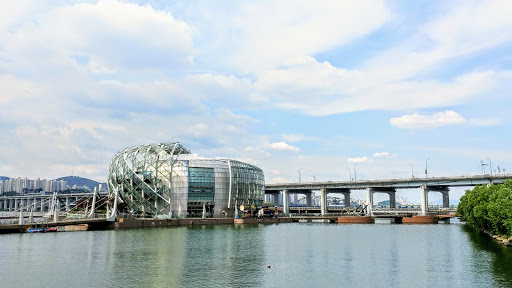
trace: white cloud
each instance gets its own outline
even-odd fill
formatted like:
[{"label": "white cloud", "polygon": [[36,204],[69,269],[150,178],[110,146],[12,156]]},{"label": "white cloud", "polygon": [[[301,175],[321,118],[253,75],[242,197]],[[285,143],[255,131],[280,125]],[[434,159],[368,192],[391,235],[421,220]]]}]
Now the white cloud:
[{"label": "white cloud", "polygon": [[155,10],[149,6],[142,6],[110,0],[101,0],[94,4],[83,3],[69,6],[63,6],[55,8],[38,16],[37,21],[25,24],[13,32],[6,43],[5,48],[9,56],[21,61],[24,57],[29,64],[31,61],[44,62],[49,58],[60,58],[62,62],[66,57],[79,56],[86,63],[92,63],[95,72],[103,71],[111,71],[114,67],[139,68],[156,67],[170,69],[187,65],[193,52],[192,36],[194,32],[193,28],[185,22],[176,20],[170,13]]},{"label": "white cloud", "polygon": [[275,177],[271,179],[269,183],[271,184],[286,183],[290,183],[294,182],[289,179],[284,177]]},{"label": "white cloud", "polygon": [[272,97],[276,106],[282,109],[296,110],[306,114],[321,116],[357,111],[372,110],[398,110],[445,106],[458,104],[489,91],[512,78],[508,73],[491,71],[468,73],[449,81],[427,80],[417,80],[389,81],[383,77],[385,68],[384,66],[377,76],[372,72],[361,70],[349,70],[335,67],[327,62],[320,63],[315,60],[304,64],[266,71],[261,73],[256,86],[261,92]]},{"label": "white cloud", "polygon": [[281,135],[285,141],[292,142],[292,143],[299,142],[314,140],[317,139],[314,137],[306,136],[303,134],[283,134]]},{"label": "white cloud", "polygon": [[[202,56],[223,65],[228,65],[244,73],[254,73],[279,66],[304,56],[317,54],[350,42],[377,30],[389,20],[391,13],[384,1],[370,1],[366,0],[350,2],[338,1],[277,1],[265,0],[267,1],[231,3],[229,9],[212,3],[204,9],[198,10],[204,12],[198,17],[205,20],[196,23],[201,31],[212,43],[207,42],[209,50]],[[210,25],[214,21],[216,25]]]},{"label": "white cloud", "polygon": [[390,156],[389,152],[376,152],[378,153],[374,153],[373,156],[374,157],[376,158],[381,157],[386,157]]},{"label": "white cloud", "polygon": [[[295,134],[282,134],[290,127],[289,112],[320,116],[367,110],[407,111],[397,115],[411,114],[421,109],[434,107],[437,111],[467,108],[485,98],[491,104],[508,103],[512,72],[505,69],[508,58],[493,58],[484,51],[502,52],[511,43],[510,16],[510,3],[489,1],[474,3],[455,2],[441,5],[455,8],[443,10],[446,16],[431,15],[425,24],[399,23],[408,29],[397,34],[393,26],[401,16],[388,9],[384,1],[280,2],[272,1],[219,3],[202,1],[160,5],[170,7],[166,12],[147,6],[111,0],[76,4],[80,1],[49,1],[0,3],[0,86],[3,90],[0,100],[0,139],[2,166],[0,173],[8,176],[57,177],[74,171],[104,182],[111,156],[124,147],[150,142],[179,141],[202,158],[219,157],[245,160],[250,163],[260,163],[271,176],[282,176],[279,181],[297,182],[297,167],[319,166],[302,177],[309,180],[314,174],[319,179],[347,178],[336,165],[341,162],[363,163],[394,155],[367,154],[354,150],[352,155],[369,155],[355,158],[333,154],[355,147],[354,142],[374,151],[388,151],[385,145],[354,135],[336,122],[323,122],[326,117],[314,118],[321,126],[307,127]],[[473,126],[508,125],[508,114],[469,114],[466,109],[462,122]],[[380,169],[376,160],[371,168],[358,169],[358,179],[364,175],[394,175],[387,168]],[[351,59],[351,49],[376,39],[380,38],[377,45]],[[312,153],[307,146],[299,148],[296,143],[312,140],[319,142]],[[307,135],[322,135],[330,127],[333,134],[316,138]],[[347,134],[342,142],[333,135],[337,133]],[[269,139],[282,139],[283,142],[270,143]],[[293,155],[274,151],[300,152]]]},{"label": "white cloud", "polygon": [[450,125],[454,125],[461,124],[465,123],[466,121],[461,115],[456,112],[452,111],[448,111],[444,112],[440,112],[432,115],[424,115],[416,114],[406,115],[399,117],[391,118],[390,121],[391,125],[400,128],[413,130],[418,129],[438,127]]},{"label": "white cloud", "polygon": [[443,70],[446,66],[440,65],[444,61],[458,57],[465,56],[492,48],[510,41],[512,37],[512,31],[503,28],[512,26],[512,20],[509,16],[512,12],[512,1],[492,0],[468,4],[467,2],[453,2],[443,7],[444,12],[430,17],[429,21],[420,26],[415,33],[407,39],[367,60],[363,69],[373,74],[380,75],[389,81],[394,81],[408,79],[416,75],[431,72],[433,68]]},{"label": "white cloud", "polygon": [[0,98],[0,104],[5,105],[9,102],[13,100],[20,101],[20,99],[24,99],[34,97],[33,92],[34,94],[34,85],[28,81],[16,78],[11,75],[0,74],[0,87],[2,87],[2,95]]},{"label": "white cloud", "polygon": [[299,148],[288,144],[285,142],[276,142],[274,143],[266,143],[266,146],[274,150],[282,151],[286,151],[299,152],[300,150]]},{"label": "white cloud", "polygon": [[367,157],[356,157],[352,158],[348,158],[347,161],[351,163],[359,163],[372,162],[373,160]]},{"label": "white cloud", "polygon": [[468,120],[468,123],[472,125],[473,126],[481,127],[490,126],[496,126],[502,124],[502,120],[498,118],[492,117],[490,118],[472,118]]}]

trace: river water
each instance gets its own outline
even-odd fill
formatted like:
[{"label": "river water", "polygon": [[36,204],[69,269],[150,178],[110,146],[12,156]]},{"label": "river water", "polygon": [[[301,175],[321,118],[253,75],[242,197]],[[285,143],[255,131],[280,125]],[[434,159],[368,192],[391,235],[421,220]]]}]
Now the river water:
[{"label": "river water", "polygon": [[243,226],[225,225],[202,227],[188,227],[33,234],[20,234],[0,235],[0,287],[512,287],[512,250],[472,231],[460,223],[429,225],[395,225],[391,224],[347,225],[320,223],[291,223],[275,225],[247,225]]}]

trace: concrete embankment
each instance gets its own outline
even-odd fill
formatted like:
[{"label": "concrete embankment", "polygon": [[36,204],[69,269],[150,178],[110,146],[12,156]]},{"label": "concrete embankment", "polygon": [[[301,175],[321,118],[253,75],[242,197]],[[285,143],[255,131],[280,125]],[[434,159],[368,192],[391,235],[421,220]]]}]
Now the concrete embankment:
[{"label": "concrete embankment", "polygon": [[265,218],[261,219],[253,218],[227,218],[193,218],[175,219],[177,218],[167,219],[139,218],[122,218],[115,222],[110,222],[76,225],[65,226],[65,231],[82,231],[93,230],[116,229],[143,228],[166,227],[189,226],[219,225],[246,224],[264,224],[285,223],[289,223],[293,222],[291,218]]},{"label": "concrete embankment", "polygon": [[512,247],[512,235],[511,237],[496,235],[484,230],[479,230],[483,233],[499,242],[499,243],[504,245],[507,246]]}]

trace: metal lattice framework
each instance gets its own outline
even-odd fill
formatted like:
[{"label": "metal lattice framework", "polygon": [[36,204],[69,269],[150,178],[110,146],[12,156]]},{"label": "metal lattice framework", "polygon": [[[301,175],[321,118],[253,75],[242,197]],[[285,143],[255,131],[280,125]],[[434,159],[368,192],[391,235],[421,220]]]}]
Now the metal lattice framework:
[{"label": "metal lattice framework", "polygon": [[110,196],[114,197],[114,204],[108,208],[107,217],[111,222],[115,217],[118,207],[124,208],[129,213],[162,218],[175,217],[193,217],[201,213],[210,215],[206,217],[219,217],[226,214],[236,214],[236,208],[240,205],[262,205],[264,197],[264,175],[262,170],[255,166],[234,160],[224,159],[194,159],[186,156],[178,160],[178,156],[191,153],[177,143],[163,143],[161,144],[150,144],[131,147],[125,149],[114,156],[110,164],[108,184]]},{"label": "metal lattice framework", "polygon": [[157,215],[167,214],[172,216],[172,202],[173,178],[180,175],[174,175],[178,167],[183,164],[177,160],[180,154],[190,154],[190,152],[177,142],[172,143],[150,144],[130,147],[125,149],[114,156],[110,164],[108,181],[109,193],[113,195],[128,206],[132,213],[138,214]]}]

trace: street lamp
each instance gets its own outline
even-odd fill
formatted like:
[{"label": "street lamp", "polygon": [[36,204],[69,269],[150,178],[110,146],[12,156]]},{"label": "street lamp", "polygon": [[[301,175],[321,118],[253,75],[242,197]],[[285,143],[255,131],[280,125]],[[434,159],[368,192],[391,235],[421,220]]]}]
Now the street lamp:
[{"label": "street lamp", "polygon": [[487,159],[489,160],[490,171],[491,177],[492,175],[492,163],[490,159],[488,157]]},{"label": "street lamp", "polygon": [[410,178],[414,178],[414,175],[413,166],[410,162],[409,164],[411,167],[411,173],[412,177]]},{"label": "street lamp", "polygon": [[298,172],[299,176],[299,183],[301,183],[301,170],[304,168],[299,168]]},{"label": "street lamp", "polygon": [[425,178],[428,178],[428,160],[431,158],[427,158],[426,160],[426,164],[425,168],[426,166],[425,171]]},{"label": "street lamp", "polygon": [[357,163],[355,164],[354,165],[354,181],[357,181],[356,170]]},{"label": "street lamp", "polygon": [[351,171],[349,167],[346,168],[349,170],[349,174],[350,176],[349,181],[352,181],[352,176]]}]

